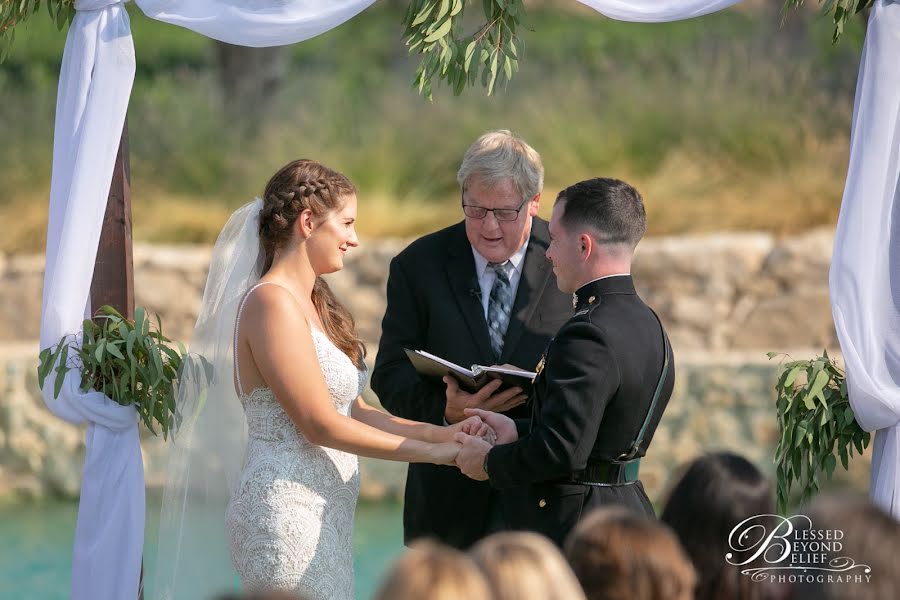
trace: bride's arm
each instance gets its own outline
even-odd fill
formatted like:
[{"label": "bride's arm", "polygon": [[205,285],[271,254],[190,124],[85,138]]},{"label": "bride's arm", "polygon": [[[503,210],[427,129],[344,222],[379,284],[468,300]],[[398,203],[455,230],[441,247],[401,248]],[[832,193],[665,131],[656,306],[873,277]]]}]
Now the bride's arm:
[{"label": "bride's arm", "polygon": [[359,397],[352,407],[351,415],[355,419],[378,429],[398,435],[431,443],[452,442],[457,431],[463,431],[471,435],[480,436],[488,435],[486,431],[491,428],[483,423],[481,419],[470,417],[453,425],[447,426],[438,426],[433,424],[410,420],[395,416],[371,406]]},{"label": "bride's arm", "polygon": [[311,443],[365,456],[407,462],[430,462],[440,464],[452,464],[459,446],[455,442],[433,443],[387,432],[339,413],[334,407],[318,360],[309,325],[290,294],[278,286],[262,286],[248,299],[241,317],[241,329],[245,334],[256,366],[266,383],[293,422]]}]

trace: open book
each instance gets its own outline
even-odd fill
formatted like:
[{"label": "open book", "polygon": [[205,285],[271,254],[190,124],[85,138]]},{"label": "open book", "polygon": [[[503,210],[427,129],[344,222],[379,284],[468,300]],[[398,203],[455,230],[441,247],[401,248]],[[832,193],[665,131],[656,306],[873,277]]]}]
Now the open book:
[{"label": "open book", "polygon": [[500,389],[516,386],[522,388],[525,394],[531,393],[532,381],[537,374],[510,365],[492,366],[473,365],[470,369],[461,366],[422,350],[403,349],[418,373],[425,376],[443,377],[449,375],[457,379],[462,389],[471,393],[477,391],[494,379],[498,378],[504,381]]}]

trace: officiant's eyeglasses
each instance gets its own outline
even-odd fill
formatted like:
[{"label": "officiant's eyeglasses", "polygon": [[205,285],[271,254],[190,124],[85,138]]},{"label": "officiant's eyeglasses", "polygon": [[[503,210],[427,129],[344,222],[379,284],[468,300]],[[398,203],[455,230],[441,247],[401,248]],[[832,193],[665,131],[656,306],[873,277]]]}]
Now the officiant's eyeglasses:
[{"label": "officiant's eyeglasses", "polygon": [[468,217],[475,219],[484,219],[488,212],[492,212],[497,221],[515,221],[520,211],[528,199],[526,197],[518,207],[514,209],[508,208],[499,208],[489,209],[481,206],[462,204],[464,214]]}]

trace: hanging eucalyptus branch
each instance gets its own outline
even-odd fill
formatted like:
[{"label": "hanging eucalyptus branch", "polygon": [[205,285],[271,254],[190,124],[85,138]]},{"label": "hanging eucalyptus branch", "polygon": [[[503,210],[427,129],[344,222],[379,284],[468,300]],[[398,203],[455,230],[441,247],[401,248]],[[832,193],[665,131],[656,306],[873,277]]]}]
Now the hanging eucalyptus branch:
[{"label": "hanging eucalyptus branch", "polygon": [[[795,483],[800,489],[800,503],[804,504],[821,489],[819,476],[822,472],[830,480],[837,464],[836,454],[846,471],[854,449],[861,455],[870,442],[870,433],[863,430],[856,421],[848,398],[845,374],[823,350],[823,355],[813,359],[787,362],[783,365],[776,387],[776,402],[780,439],[775,451],[777,490],[777,509],[782,514],[786,514],[789,497]],[[769,358],[786,355],[769,351]]]},{"label": "hanging eucalyptus branch", "polygon": [[[841,36],[845,25],[851,17],[869,8],[874,4],[874,0],[819,0],[821,6],[821,13],[823,16],[833,13],[833,21],[835,25],[832,41],[836,43]],[[782,13],[782,21],[789,10],[798,8],[803,5],[804,0],[785,0]]]},{"label": "hanging eucalyptus branch", "polygon": [[406,28],[404,36],[409,52],[421,55],[421,61],[416,72],[414,86],[430,100],[432,96],[432,82],[435,77],[451,86],[455,95],[459,95],[467,85],[474,85],[479,78],[488,95],[492,94],[497,84],[510,81],[518,68],[518,62],[523,43],[516,32],[526,16],[523,0],[482,0],[484,22],[471,32],[463,32],[461,22],[468,0],[411,0],[404,21]]},{"label": "hanging eucalyptus branch", "polygon": [[39,12],[43,3],[46,7],[47,12],[60,31],[71,21],[75,14],[75,0],[0,0],[0,62],[4,61],[9,52],[14,40],[16,26],[22,24],[33,15]]},{"label": "hanging eucalyptus branch", "polygon": [[142,421],[153,434],[158,435],[154,425],[158,425],[164,438],[181,424],[181,415],[176,406],[176,384],[185,379],[193,385],[205,386],[212,378],[212,366],[201,356],[191,356],[179,342],[177,351],[169,346],[171,340],[162,334],[160,321],[157,315],[155,331],[151,326],[151,320],[144,309],[136,308],[134,321],[126,319],[110,305],[100,307],[94,320],[85,319],[80,339],[74,335],[64,336],[56,346],[42,350],[39,357],[38,380],[41,390],[50,374],[54,371],[54,397],[58,397],[67,372],[77,368],[81,374],[81,391],[97,390],[122,406],[134,405]]}]

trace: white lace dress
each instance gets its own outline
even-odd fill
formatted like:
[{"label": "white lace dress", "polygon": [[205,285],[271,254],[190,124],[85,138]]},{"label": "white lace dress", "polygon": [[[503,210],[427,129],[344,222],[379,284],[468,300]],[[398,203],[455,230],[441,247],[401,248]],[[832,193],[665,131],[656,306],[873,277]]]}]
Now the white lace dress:
[{"label": "white lace dress", "polygon": [[[311,600],[349,600],[353,598],[352,529],[359,488],[358,459],[356,455],[311,444],[297,429],[269,389],[261,388],[240,395],[248,425],[248,443],[245,464],[227,509],[226,526],[232,561],[246,590],[274,589],[291,591]],[[318,329],[313,328],[312,334],[319,362],[336,409],[346,416],[365,383],[366,375]]]}]

